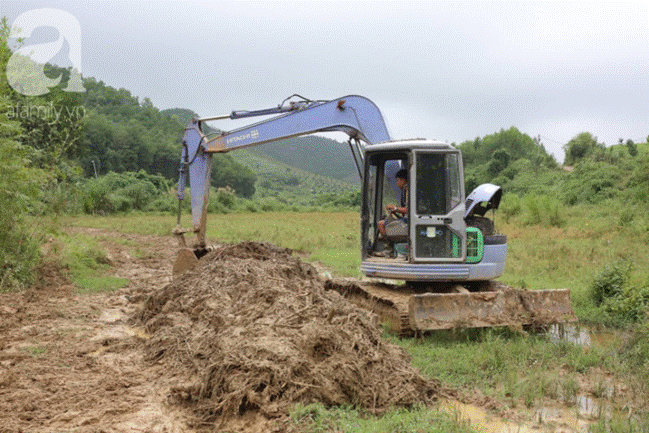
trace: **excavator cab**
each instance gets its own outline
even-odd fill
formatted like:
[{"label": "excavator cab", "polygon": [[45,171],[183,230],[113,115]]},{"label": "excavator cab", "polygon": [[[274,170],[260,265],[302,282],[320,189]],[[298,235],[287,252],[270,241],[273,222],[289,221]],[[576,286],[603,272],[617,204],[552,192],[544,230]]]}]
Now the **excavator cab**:
[{"label": "excavator cab", "polygon": [[[363,210],[363,243],[366,247],[363,252],[364,259],[378,254],[376,250],[387,244],[397,245],[406,244],[407,254],[402,254],[404,247],[397,248],[397,253],[392,256],[408,262],[463,262],[466,252],[465,231],[466,227],[463,218],[463,178],[459,151],[445,144],[439,144],[439,148],[417,148],[415,144],[404,144],[402,149],[382,150],[371,148],[366,155],[366,159]],[[388,230],[384,237],[377,229],[379,221],[401,221],[395,226],[406,228],[406,234]],[[387,204],[403,203],[403,195],[407,196],[407,214],[394,216],[385,211]],[[395,170],[406,169],[409,179],[406,191],[396,188]],[[388,229],[391,223],[387,222]]]},{"label": "excavator cab", "polygon": [[[424,140],[407,140],[367,146],[365,158],[361,227],[362,269],[366,276],[414,281],[487,281],[498,277],[503,274],[507,249],[506,238],[503,234],[495,237],[492,221],[482,215],[469,217],[465,199],[461,151],[446,143]],[[491,189],[482,185],[480,199],[471,206],[472,211],[497,208],[501,193],[500,188],[492,185]],[[401,202],[403,194],[408,195],[407,214],[394,216],[385,210],[387,205]],[[396,187],[395,173],[402,169],[407,170],[409,181],[405,191]],[[386,234],[379,231],[380,223],[386,225]],[[397,230],[389,230],[390,225],[395,225]],[[388,221],[400,221],[398,225]]]}]

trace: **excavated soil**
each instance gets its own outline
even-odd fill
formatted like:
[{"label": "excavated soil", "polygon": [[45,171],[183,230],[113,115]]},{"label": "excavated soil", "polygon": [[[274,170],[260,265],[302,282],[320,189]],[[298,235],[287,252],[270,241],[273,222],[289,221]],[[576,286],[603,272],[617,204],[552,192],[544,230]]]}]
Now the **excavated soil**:
[{"label": "excavated soil", "polygon": [[202,424],[218,425],[224,420],[251,412],[258,412],[270,418],[284,415],[296,403],[320,402],[326,405],[352,404],[376,413],[391,407],[431,403],[438,394],[439,384],[424,378],[410,365],[408,356],[402,349],[383,340],[375,316],[352,305],[336,292],[326,291],[314,268],[291,256],[291,251],[260,243],[243,243],[219,247],[201,260],[199,266],[168,285],[153,291],[136,317],[150,336],[145,343],[148,362],[167,364],[168,372],[179,380],[169,391],[170,401],[188,408]]},{"label": "excavated soil", "polygon": [[[130,280],[128,287],[111,292],[80,294],[55,265],[43,266],[38,286],[19,292],[0,294],[0,433],[121,432],[144,432],[165,433],[210,431],[243,432],[297,430],[286,414],[294,402],[352,403],[377,413],[391,405],[400,406],[430,402],[437,396],[438,384],[424,379],[410,365],[404,351],[381,340],[373,315],[351,306],[336,293],[325,291],[313,268],[292,257],[289,251],[263,244],[242,244],[220,248],[202,260],[199,268],[172,282],[170,272],[177,247],[172,237],[140,236],[87,228],[70,230],[95,237],[106,252],[116,275]],[[44,253],[57,248],[55,239],[44,246]]]}]

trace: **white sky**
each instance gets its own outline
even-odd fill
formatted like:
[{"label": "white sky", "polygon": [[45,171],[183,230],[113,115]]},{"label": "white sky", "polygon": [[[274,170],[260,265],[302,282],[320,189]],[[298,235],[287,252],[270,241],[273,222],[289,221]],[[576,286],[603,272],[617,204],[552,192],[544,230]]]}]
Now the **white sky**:
[{"label": "white sky", "polygon": [[[581,132],[588,131],[610,146],[621,138],[644,142],[649,134],[649,6],[647,2],[382,2],[286,2],[21,2],[3,1],[0,12],[10,22],[27,10],[48,7],[69,11],[81,24],[82,73],[117,88],[126,88],[141,99],[148,96],[157,108],[189,108],[204,116],[273,107],[295,92],[311,99],[331,99],[354,93],[370,98],[382,110],[394,138],[429,137],[460,143],[514,126],[531,136],[540,135],[547,150],[563,161],[562,145]],[[57,39],[57,31],[43,27],[26,44]],[[61,53],[53,62],[66,67],[66,53]],[[233,123],[219,123],[221,129],[232,129]]]}]

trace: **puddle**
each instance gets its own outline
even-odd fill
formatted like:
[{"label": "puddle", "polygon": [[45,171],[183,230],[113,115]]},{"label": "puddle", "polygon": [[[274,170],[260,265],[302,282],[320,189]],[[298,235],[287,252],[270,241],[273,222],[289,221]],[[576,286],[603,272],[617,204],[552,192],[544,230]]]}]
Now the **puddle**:
[{"label": "puddle", "polygon": [[587,433],[591,424],[588,420],[584,419],[578,414],[577,410],[563,407],[540,407],[527,414],[528,419],[520,422],[511,421],[490,413],[485,409],[472,405],[449,400],[441,400],[439,409],[455,413],[461,419],[469,421],[472,426],[487,433],[554,433],[558,431],[568,433]]},{"label": "puddle", "polygon": [[[568,433],[588,433],[594,423],[603,418],[610,418],[616,411],[612,400],[616,395],[616,387],[603,377],[598,385],[598,397],[586,394],[579,394],[563,402],[559,401],[545,402],[540,406],[527,410],[519,407],[516,411],[518,421],[508,420],[491,413],[480,407],[455,401],[446,400],[440,401],[440,409],[445,410],[468,422],[479,430],[489,433],[553,433],[557,432]],[[605,347],[615,343],[619,336],[617,332],[605,331],[577,324],[557,324],[551,326],[547,333],[551,341],[556,343],[567,342],[585,348],[596,346]]]},{"label": "puddle", "polygon": [[607,346],[616,340],[616,333],[608,331],[602,331],[593,329],[587,326],[583,326],[578,324],[553,324],[548,331],[548,335],[553,342],[558,342],[565,341],[577,345],[585,347],[590,347],[594,345],[603,346]]}]

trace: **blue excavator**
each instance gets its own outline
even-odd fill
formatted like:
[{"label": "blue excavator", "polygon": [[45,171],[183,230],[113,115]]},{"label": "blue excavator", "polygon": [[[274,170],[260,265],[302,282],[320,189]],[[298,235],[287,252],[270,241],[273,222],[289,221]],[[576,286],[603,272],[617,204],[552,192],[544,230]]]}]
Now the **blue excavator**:
[{"label": "blue excavator", "polygon": [[[452,328],[507,326],[518,328],[576,321],[568,289],[532,290],[516,289],[494,281],[504,273],[507,251],[507,236],[496,232],[488,211],[495,213],[502,196],[502,188],[492,184],[480,185],[466,197],[461,151],[446,142],[422,139],[392,140],[379,108],[369,99],[354,95],[331,100],[310,100],[294,94],[275,107],[253,111],[234,111],[226,115],[191,119],[183,137],[178,198],[184,200],[187,177],[190,185],[192,228],[181,229],[179,205],[178,224],[173,233],[178,238],[180,248],[173,271],[176,276],[196,266],[209,249],[206,239],[207,206],[209,197],[212,154],[226,152],[312,133],[337,131],[347,133],[349,148],[361,180],[360,251],[363,280],[345,279],[328,279],[324,287],[340,292],[351,301],[378,314],[383,323],[400,334]],[[265,115],[265,120],[226,132],[204,133],[205,122],[227,119],[240,119]],[[184,237],[189,232],[196,234],[196,242],[190,246]],[[407,179],[400,183],[398,177]]]}]

